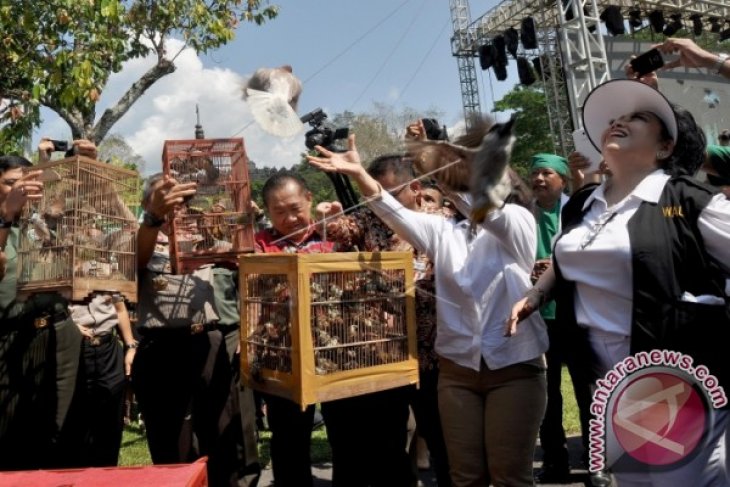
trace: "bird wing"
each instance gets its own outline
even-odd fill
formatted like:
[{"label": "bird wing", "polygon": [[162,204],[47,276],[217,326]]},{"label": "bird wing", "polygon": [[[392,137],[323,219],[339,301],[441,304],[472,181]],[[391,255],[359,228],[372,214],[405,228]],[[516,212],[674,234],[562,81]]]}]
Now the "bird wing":
[{"label": "bird wing", "polygon": [[470,179],[471,166],[476,150],[443,141],[424,140],[426,141],[411,141],[407,142],[407,148],[414,160],[415,169],[422,175],[427,175],[437,180],[449,190],[459,192],[468,191]]},{"label": "bird wing", "polygon": [[304,127],[296,113],[288,103],[286,99],[278,95],[267,92],[250,89],[246,90],[248,95],[247,99],[252,115],[259,125],[266,131],[274,135],[282,137],[290,137],[299,133]]}]

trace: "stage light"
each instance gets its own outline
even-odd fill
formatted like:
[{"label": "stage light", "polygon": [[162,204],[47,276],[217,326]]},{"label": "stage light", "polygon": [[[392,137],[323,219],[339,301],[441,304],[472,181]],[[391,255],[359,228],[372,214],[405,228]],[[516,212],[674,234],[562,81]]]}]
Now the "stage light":
[{"label": "stage light", "polygon": [[677,31],[681,30],[683,27],[681,16],[681,14],[673,14],[669,17],[671,17],[672,21],[666,25],[663,31],[664,35],[668,37],[675,35]]},{"label": "stage light", "polygon": [[689,18],[692,20],[693,24],[693,33],[695,36],[699,36],[703,33],[702,16],[699,14],[694,14]]},{"label": "stage light", "polygon": [[541,61],[539,57],[536,57],[532,59],[533,66],[539,78],[543,78],[543,70]]},{"label": "stage light", "polygon": [[722,42],[728,40],[726,39],[730,39],[730,29],[725,29],[719,33],[719,41]]},{"label": "stage light", "polygon": [[634,28],[638,28],[642,26],[643,24],[641,17],[641,11],[639,10],[632,10],[630,11],[629,12],[629,22],[630,26]]},{"label": "stage light", "polygon": [[716,17],[710,17],[709,20],[711,24],[711,32],[714,33],[719,33],[722,29],[722,23],[720,23],[720,19]]},{"label": "stage light", "polygon": [[619,7],[613,5],[608,7],[600,14],[600,18],[606,25],[607,31],[614,36],[625,34],[624,20]]},{"label": "stage light", "polygon": [[662,33],[664,29],[665,22],[663,12],[658,10],[653,10],[655,11],[650,12],[648,16],[653,29],[655,33]]},{"label": "stage light", "polygon": [[497,52],[495,47],[491,43],[487,43],[479,47],[479,56],[480,66],[482,70],[487,70],[495,64],[497,56]]},{"label": "stage light", "polygon": [[498,81],[503,81],[507,79],[507,69],[506,65],[495,64],[493,68],[493,70]]},{"label": "stage light", "polygon": [[519,79],[521,84],[528,86],[534,83],[536,79],[529,62],[526,58],[520,56],[517,60],[517,66]]},{"label": "stage light", "polygon": [[506,51],[506,44],[505,39],[502,35],[498,35],[493,38],[492,43],[495,48],[496,48],[497,56],[495,61],[495,65],[507,65],[508,61]]},{"label": "stage light", "polygon": [[521,24],[520,35],[521,42],[524,49],[536,49],[538,46],[536,36],[536,32],[535,23],[532,17],[527,17],[522,20]]},{"label": "stage light", "polygon": [[517,54],[519,39],[519,35],[516,29],[510,27],[504,31],[503,35],[505,40],[506,46],[507,51],[513,56],[513,58],[517,59]]}]

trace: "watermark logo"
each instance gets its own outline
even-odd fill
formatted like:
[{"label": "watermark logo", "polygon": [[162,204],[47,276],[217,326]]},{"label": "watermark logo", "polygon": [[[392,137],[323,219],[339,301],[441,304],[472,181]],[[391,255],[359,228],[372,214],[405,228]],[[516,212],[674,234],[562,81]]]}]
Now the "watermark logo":
[{"label": "watermark logo", "polygon": [[709,425],[711,409],[725,406],[728,402],[724,391],[717,380],[704,365],[695,366],[692,357],[681,353],[665,350],[654,350],[650,352],[640,352],[621,361],[601,379],[597,381],[591,408],[589,467],[592,472],[610,467],[617,471],[622,470],[670,469],[689,461],[703,448]]}]

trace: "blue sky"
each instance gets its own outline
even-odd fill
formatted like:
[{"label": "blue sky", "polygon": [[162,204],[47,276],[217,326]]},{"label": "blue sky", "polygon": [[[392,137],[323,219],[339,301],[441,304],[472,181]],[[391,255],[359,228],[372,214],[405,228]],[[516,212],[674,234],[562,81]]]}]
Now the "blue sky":
[{"label": "blue sky", "polygon": [[[289,0],[276,2],[280,7],[279,17],[262,26],[242,23],[233,42],[204,56],[197,56],[189,49],[177,58],[178,72],[159,80],[112,130],[124,136],[147,163],[146,174],[159,170],[163,141],[169,139],[192,138],[195,121],[195,104],[199,102],[206,134],[210,137],[243,136],[250,157],[260,165],[287,166],[296,163],[303,148],[303,136],[275,140],[252,123],[246,104],[239,98],[242,81],[259,67],[271,67],[290,64],[304,85],[299,105],[300,115],[320,106],[330,115],[347,110],[367,112],[375,101],[424,110],[435,107],[445,113],[442,122],[453,127],[463,116],[456,60],[451,54],[450,40],[452,29],[448,2],[444,0]],[[150,64],[152,60],[134,60],[112,78],[102,96],[98,112],[115,101]],[[482,110],[491,110],[493,98],[498,99],[515,85],[516,75],[490,86],[489,76],[477,67]],[[45,123],[36,134],[68,139],[69,132],[64,123],[50,112],[44,112]],[[474,0],[471,5],[473,19],[497,4],[495,0]]]}]

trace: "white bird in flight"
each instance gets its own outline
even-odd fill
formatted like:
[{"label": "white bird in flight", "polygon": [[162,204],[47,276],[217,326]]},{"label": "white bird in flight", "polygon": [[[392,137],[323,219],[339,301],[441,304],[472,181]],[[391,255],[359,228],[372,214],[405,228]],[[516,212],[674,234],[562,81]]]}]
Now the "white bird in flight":
[{"label": "white bird in flight", "polygon": [[302,90],[301,81],[293,75],[291,66],[286,65],[276,68],[261,68],[255,71],[243,88],[243,97],[248,103],[253,117],[264,130],[274,135],[282,137],[292,137],[303,130],[303,125],[296,112],[298,100]]}]

